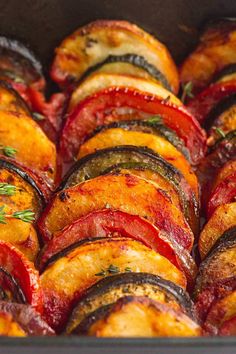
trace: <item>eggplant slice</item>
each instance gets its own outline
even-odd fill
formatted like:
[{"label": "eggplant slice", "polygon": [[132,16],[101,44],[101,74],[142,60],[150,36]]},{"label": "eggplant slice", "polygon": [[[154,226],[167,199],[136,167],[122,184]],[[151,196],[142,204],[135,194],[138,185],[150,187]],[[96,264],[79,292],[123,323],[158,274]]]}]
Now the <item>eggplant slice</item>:
[{"label": "eggplant slice", "polygon": [[195,314],[193,308],[193,304],[187,293],[181,288],[171,282],[161,278],[156,275],[144,273],[138,273],[126,272],[128,273],[119,274],[104,278],[90,288],[83,297],[79,300],[72,313],[65,331],[68,334],[76,334],[76,329],[85,318],[91,313],[95,311],[102,306],[110,305],[115,302],[120,298],[124,296],[145,296],[157,301],[165,303],[176,309],[180,309],[190,317],[195,319]]},{"label": "eggplant slice", "polygon": [[2,81],[0,79],[0,111],[5,111],[10,112],[8,111],[22,113],[26,115],[31,116],[31,113],[26,103],[21,97],[16,90],[14,90],[8,82]]},{"label": "eggplant slice", "polygon": [[51,78],[62,86],[67,86],[72,85],[79,81],[91,67],[96,69],[96,65],[103,65],[109,58],[118,56],[118,60],[129,62],[150,72],[158,78],[164,86],[176,93],[178,92],[178,74],[174,63],[166,47],[156,39],[135,25],[125,21],[100,20],[91,23],[79,29],[65,39],[56,50],[56,54],[51,71]]},{"label": "eggplant slice", "polygon": [[199,336],[202,332],[200,326],[180,311],[174,310],[167,305],[142,296],[127,296],[120,299],[112,305],[104,306],[95,311],[85,318],[77,328],[77,334],[101,337],[146,337],[185,336]]}]

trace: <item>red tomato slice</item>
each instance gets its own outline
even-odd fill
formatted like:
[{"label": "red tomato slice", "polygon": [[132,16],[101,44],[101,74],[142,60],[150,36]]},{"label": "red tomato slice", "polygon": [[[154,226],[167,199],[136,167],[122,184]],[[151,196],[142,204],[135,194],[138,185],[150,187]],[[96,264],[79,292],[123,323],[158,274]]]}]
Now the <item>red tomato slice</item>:
[{"label": "red tomato slice", "polygon": [[141,217],[129,214],[118,210],[105,209],[93,212],[85,216],[80,218],[70,225],[66,227],[60,232],[55,234],[53,238],[46,244],[40,258],[40,269],[42,270],[49,259],[54,255],[71,245],[84,239],[102,237],[114,237],[118,236],[131,238],[135,240],[140,241],[152,249],[156,251],[165,257],[178,268],[184,271],[190,283],[193,283],[196,273],[196,266],[191,256],[181,247],[175,242],[169,240],[167,236],[159,231],[160,230],[149,222]]},{"label": "red tomato slice", "polygon": [[39,283],[39,278],[38,271],[34,267],[33,263],[32,263],[19,251],[15,247],[4,241],[0,241],[0,266],[10,274],[16,279],[23,292],[28,304],[35,308],[38,312],[42,312],[42,296],[41,289]]},{"label": "red tomato slice", "polygon": [[159,114],[161,115],[165,124],[176,132],[180,138],[182,138],[190,152],[192,161],[195,165],[204,155],[206,150],[206,137],[205,133],[201,128],[197,121],[182,107],[178,107],[156,96],[147,94],[134,89],[121,87],[111,87],[95,94],[86,99],[78,105],[75,108],[68,117],[60,138],[60,152],[64,161],[70,161],[77,155],[80,145],[93,131],[96,127],[116,121],[134,119],[146,119],[151,116]]},{"label": "red tomato slice", "polygon": [[188,102],[187,107],[189,111],[200,123],[200,124],[204,124],[205,120],[212,109],[212,108],[224,98],[236,92],[236,81],[230,81],[226,82],[218,83],[211,85],[198,94],[195,98],[192,99]]}]

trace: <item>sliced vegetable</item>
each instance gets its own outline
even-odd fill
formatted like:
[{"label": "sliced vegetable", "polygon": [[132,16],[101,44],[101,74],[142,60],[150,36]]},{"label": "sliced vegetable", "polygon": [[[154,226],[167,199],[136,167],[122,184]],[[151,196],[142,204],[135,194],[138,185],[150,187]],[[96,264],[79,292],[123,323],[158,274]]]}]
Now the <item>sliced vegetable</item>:
[{"label": "sliced vegetable", "polygon": [[177,70],[173,61],[166,47],[156,39],[135,25],[125,21],[98,20],[80,28],[65,39],[56,50],[56,54],[51,71],[51,78],[62,86],[67,86],[72,84],[79,80],[89,69],[103,65],[105,60],[111,55],[120,57],[120,62],[125,61],[146,70],[150,67],[149,73],[160,81],[165,86],[172,89],[173,92],[177,93],[179,84]]},{"label": "sliced vegetable", "polygon": [[91,179],[105,173],[116,171],[122,168],[127,168],[131,169],[133,173],[152,181],[157,182],[161,189],[167,190],[173,202],[175,201],[178,206],[178,200],[185,215],[195,233],[197,234],[199,229],[198,210],[198,203],[194,194],[194,193],[180,172],[172,165],[149,149],[140,147],[130,146],[117,146],[117,147],[100,150],[79,160],[68,172],[60,185],[61,189],[67,188],[73,186],[86,180]]},{"label": "sliced vegetable", "polygon": [[0,301],[0,311],[7,313],[11,315],[15,322],[17,322],[27,335],[31,336],[52,335],[54,334],[54,332],[35,310],[31,306],[27,305],[8,302]]},{"label": "sliced vegetable", "polygon": [[141,78],[133,77],[129,75],[121,75],[100,73],[96,73],[91,75],[75,88],[71,96],[69,106],[69,112],[73,110],[81,101],[99,91],[106,89],[110,87],[123,87],[136,89],[149,94],[153,94],[164,100],[168,99],[170,103],[172,103],[177,106],[181,106],[182,102],[176,97],[172,93],[153,81],[148,80]]},{"label": "sliced vegetable", "polygon": [[198,200],[199,189],[198,182],[196,177],[190,165],[182,154],[171,144],[166,140],[160,136],[150,134],[142,132],[133,131],[129,131],[119,128],[111,128],[105,130],[98,133],[94,136],[81,145],[78,156],[80,158],[86,155],[93,153],[97,150],[123,145],[127,145],[147,147],[159,154],[162,158],[166,160],[175,167],[182,173],[186,180],[192,188]]},{"label": "sliced vegetable", "polygon": [[173,240],[170,240],[167,234],[161,233],[158,229],[145,219],[116,210],[106,209],[97,211],[80,218],[73,223],[66,227],[60,232],[54,234],[53,238],[45,245],[40,255],[39,262],[40,262],[39,267],[41,270],[45,268],[49,259],[57,253],[79,241],[90,238],[107,237],[116,237],[118,236],[130,238],[141,242],[165,257],[179,269],[184,272],[188,280],[190,286],[192,285],[196,275],[196,266],[191,256],[181,247],[176,243],[173,244]]},{"label": "sliced vegetable", "polygon": [[77,328],[84,319],[90,314],[98,309],[102,306],[110,305],[115,302],[120,298],[124,296],[145,296],[149,298],[165,304],[177,310],[181,310],[192,318],[194,318],[194,314],[193,305],[189,297],[185,291],[171,282],[152,274],[127,272],[126,274],[119,274],[102,279],[87,290],[86,294],[79,301],[72,313],[66,328],[66,333],[68,334],[72,333],[76,334]]},{"label": "sliced vegetable", "polygon": [[219,335],[224,336],[235,336],[236,332],[236,316],[235,316],[231,318],[230,319],[225,321],[222,325],[219,331]]},{"label": "sliced vegetable", "polygon": [[118,175],[106,175],[97,177],[75,186],[59,192],[45,210],[38,224],[45,240],[49,240],[53,235],[82,216],[94,211],[109,208],[144,217],[155,224],[159,229],[167,232],[176,241],[186,249],[190,250],[193,243],[193,235],[180,210],[173,206],[168,198],[162,191],[157,189],[155,185],[139,177],[132,175]]},{"label": "sliced vegetable", "polygon": [[[25,299],[26,303],[30,304],[34,308],[39,312],[43,311],[42,310],[42,295],[39,283],[39,278],[38,273],[35,269],[32,263],[28,261],[26,257],[14,247],[8,243],[0,240],[0,267],[12,277],[17,283],[17,287],[19,287]],[[4,291],[4,281],[1,285]]]},{"label": "sliced vegetable", "polygon": [[0,133],[0,143],[4,146],[10,146],[16,149],[15,159],[21,163],[23,163],[39,174],[40,174],[52,184],[55,177],[56,167],[56,150],[54,145],[46,136],[37,124],[28,116],[17,113],[13,113],[1,112],[0,117],[1,130]]},{"label": "sliced vegetable", "polygon": [[13,320],[12,316],[8,313],[4,312],[0,312],[0,336],[7,336],[22,337],[26,336],[26,334],[18,323]]},{"label": "sliced vegetable", "polygon": [[120,299],[112,305],[102,307],[86,318],[77,328],[77,333],[79,334],[100,337],[141,337],[178,336],[198,336],[202,334],[200,326],[180,311],[176,311],[169,306],[145,297],[128,296]]},{"label": "sliced vegetable", "polygon": [[106,275],[105,271],[115,267],[116,272],[108,272],[108,274],[124,273],[128,266],[134,272],[142,272],[156,274],[185,288],[186,284],[186,279],[183,273],[181,272],[171,263],[164,257],[136,241],[124,238],[108,239],[109,238],[102,239],[90,241],[86,240],[72,246],[61,252],[51,259],[52,264],[48,266],[46,270],[41,276],[41,281],[44,297],[44,317],[49,325],[58,332],[62,330],[74,305],[89,287]]},{"label": "sliced vegetable", "polygon": [[61,155],[65,161],[69,161],[78,154],[79,147],[92,132],[96,127],[116,121],[139,119],[146,119],[151,116],[159,114],[162,116],[163,122],[166,126],[173,130],[184,142],[191,153],[191,159],[194,164],[205,155],[206,138],[204,133],[195,119],[182,107],[178,107],[153,95],[148,95],[137,90],[122,88],[116,88],[114,87],[100,92],[88,98],[79,104],[69,115],[61,134],[60,143],[60,151]]},{"label": "sliced vegetable", "polygon": [[204,324],[204,327],[207,332],[211,334],[217,335],[219,329],[224,322],[229,320],[236,315],[236,291],[232,291],[231,293],[219,300],[213,303],[208,313],[206,320]]},{"label": "sliced vegetable", "polygon": [[217,184],[217,186],[212,190],[207,207],[207,212],[208,218],[212,215],[216,208],[222,205],[231,203],[235,201],[236,193],[236,172],[235,172],[225,178],[224,180]]},{"label": "sliced vegetable", "polygon": [[213,285],[219,281],[228,280],[236,275],[236,260],[235,258],[236,254],[235,249],[236,251],[236,239],[228,241],[222,242],[219,246],[215,247],[205,260],[201,264],[199,270],[199,274],[196,281],[196,294],[198,294],[203,290],[209,286]]},{"label": "sliced vegetable", "polygon": [[200,254],[202,259],[204,259],[216,242],[226,230],[227,230],[231,227],[236,226],[236,203],[231,203],[229,204],[220,205],[213,213],[211,217],[207,223],[204,227],[200,235],[198,245]]},{"label": "sliced vegetable", "polygon": [[197,47],[187,58],[182,65],[180,72],[181,81],[184,83],[191,81],[194,87],[194,90],[198,90],[208,85],[217,73],[225,67],[236,62],[236,57],[234,49],[235,48],[235,44],[234,40],[236,27],[236,20],[233,18],[223,18],[214,21],[210,21],[206,27],[200,39],[200,41]]},{"label": "sliced vegetable", "polygon": [[231,81],[227,82],[217,83],[211,85],[201,92],[188,102],[187,107],[193,116],[203,125],[207,124],[208,117],[211,113],[212,110],[214,114],[214,107],[218,105],[224,99],[232,95],[235,95],[236,91],[236,81]]},{"label": "sliced vegetable", "polygon": [[23,114],[30,115],[30,112],[28,106],[18,93],[18,92],[14,90],[11,86],[11,85],[6,82],[2,81],[0,81],[0,111],[14,112],[18,112]]}]

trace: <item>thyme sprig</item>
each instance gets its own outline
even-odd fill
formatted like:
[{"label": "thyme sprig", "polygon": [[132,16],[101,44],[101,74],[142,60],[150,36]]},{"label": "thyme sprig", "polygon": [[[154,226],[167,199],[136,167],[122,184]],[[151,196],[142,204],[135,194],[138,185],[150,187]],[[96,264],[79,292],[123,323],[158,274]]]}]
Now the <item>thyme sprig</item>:
[{"label": "thyme sprig", "polygon": [[12,214],[7,214],[5,210],[5,205],[2,205],[0,208],[0,222],[1,224],[5,224],[7,223],[7,219],[19,219],[27,223],[32,223],[35,219],[35,214],[32,210],[28,209],[20,211],[13,212]]},{"label": "thyme sprig", "polygon": [[17,152],[17,149],[13,148],[14,147],[8,146],[0,145],[0,152],[1,150],[3,154],[8,157],[14,157]]},{"label": "thyme sprig", "polygon": [[[101,271],[95,274],[95,276],[99,276],[104,277],[112,274],[116,274],[121,272],[120,268],[117,266],[112,264],[111,263],[107,269],[101,269]],[[126,272],[132,272],[131,268],[127,267],[123,270]]]},{"label": "thyme sprig", "polygon": [[16,186],[3,182],[4,183],[0,183],[0,195],[4,195],[13,196],[16,192],[16,188],[17,190]]},{"label": "thyme sprig", "polygon": [[188,83],[182,85],[182,93],[181,100],[184,104],[185,102],[187,97],[192,98],[194,98],[194,95],[192,91],[193,89],[193,83],[191,81],[187,82]]}]

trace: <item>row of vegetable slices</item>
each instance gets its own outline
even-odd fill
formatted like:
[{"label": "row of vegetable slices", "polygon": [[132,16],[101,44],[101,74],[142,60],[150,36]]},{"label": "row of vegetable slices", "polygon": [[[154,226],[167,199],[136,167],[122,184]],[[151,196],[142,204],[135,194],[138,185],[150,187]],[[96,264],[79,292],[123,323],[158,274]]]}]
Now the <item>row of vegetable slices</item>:
[{"label": "row of vegetable slices", "polygon": [[[166,47],[153,37],[136,26],[124,21],[106,21],[94,22],[81,28],[63,41],[56,51],[51,70],[51,77],[59,86],[62,92],[54,94],[48,102],[45,97],[45,82],[40,65],[29,50],[16,42],[0,38],[0,145],[0,244],[0,317],[3,324],[0,333],[4,335],[35,335],[70,334],[99,336],[196,336],[221,332],[219,325],[210,321],[210,306],[215,301],[224,299],[223,295],[233,296],[233,229],[228,230],[229,220],[234,228],[234,188],[232,184],[234,163],[234,128],[230,128],[228,116],[233,116],[232,104],[229,112],[216,110],[214,118],[211,112],[223,97],[218,95],[216,100],[199,104],[204,92],[189,100],[187,107],[175,96],[179,89],[178,71]],[[183,96],[191,96],[189,86],[198,87],[197,79],[185,77],[187,62],[191,59],[191,55],[182,66],[180,78],[185,83]],[[202,263],[197,277],[197,267],[191,253],[198,239]],[[211,118],[206,117],[208,140],[199,118],[205,103]],[[200,234],[200,198],[205,209],[208,220]],[[218,172],[218,176],[211,191],[208,183]],[[195,293],[196,307],[187,293]],[[217,264],[221,257],[222,263],[220,272]],[[216,121],[220,126],[217,131],[213,127]],[[225,252],[231,255],[230,266]],[[199,187],[198,176],[202,186],[202,195]],[[194,77],[197,70],[188,73]],[[230,318],[228,312],[222,321]]]}]

